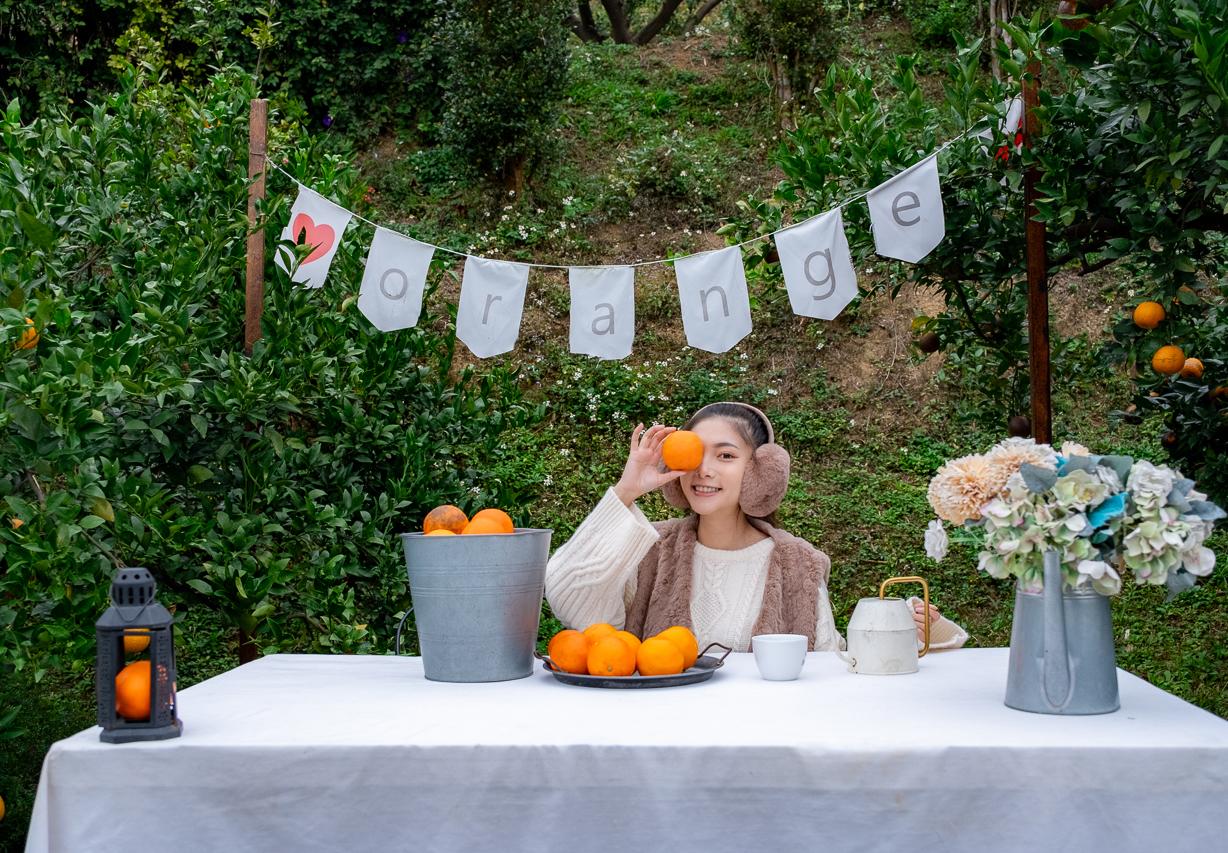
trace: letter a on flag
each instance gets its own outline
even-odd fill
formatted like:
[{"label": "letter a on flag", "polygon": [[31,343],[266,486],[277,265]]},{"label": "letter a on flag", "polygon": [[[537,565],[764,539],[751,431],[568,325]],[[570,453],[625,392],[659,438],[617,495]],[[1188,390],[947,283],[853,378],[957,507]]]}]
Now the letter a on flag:
[{"label": "letter a on flag", "polygon": [[571,299],[570,326],[570,351],[606,359],[623,359],[631,353],[634,331],[634,268],[627,266],[606,267],[575,267],[568,269]]},{"label": "letter a on flag", "polygon": [[515,345],[520,327],[529,270],[527,265],[467,256],[465,262],[457,314],[457,336],[478,358],[486,358],[510,351]]},{"label": "letter a on flag", "polygon": [[291,209],[289,221],[281,235],[280,240],[313,247],[301,262],[281,246],[276,255],[276,265],[291,274],[291,280],[310,288],[322,287],[343,233],[353,214],[300,184],[299,193]]},{"label": "letter a on flag", "polygon": [[920,261],[941,242],[945,234],[945,222],[937,166],[937,155],[932,155],[870,191],[867,195],[876,252],[880,255],[913,263]]}]

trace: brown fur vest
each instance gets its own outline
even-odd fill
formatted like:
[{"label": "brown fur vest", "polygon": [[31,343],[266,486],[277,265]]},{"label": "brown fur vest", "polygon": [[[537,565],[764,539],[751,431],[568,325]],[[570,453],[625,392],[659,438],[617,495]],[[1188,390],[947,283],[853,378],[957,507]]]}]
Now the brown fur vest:
[{"label": "brown fur vest", "polygon": [[[653,523],[660,537],[638,566],[638,585],[626,614],[626,630],[640,637],[651,636],[672,625],[693,626],[690,605],[692,589],[694,552],[697,539],[698,515]],[[808,542],[751,517],[751,524],[773,539],[774,546],[770,555],[762,606],[752,634],[789,633],[807,635],[809,649],[814,650],[819,584],[826,585],[830,570],[830,558]]]}]

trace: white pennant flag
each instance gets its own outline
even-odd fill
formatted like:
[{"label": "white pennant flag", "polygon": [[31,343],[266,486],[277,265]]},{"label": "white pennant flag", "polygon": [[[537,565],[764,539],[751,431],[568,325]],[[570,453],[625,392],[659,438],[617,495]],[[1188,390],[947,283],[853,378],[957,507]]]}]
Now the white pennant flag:
[{"label": "white pennant flag", "polygon": [[390,332],[415,326],[420,315],[426,279],[434,251],[433,247],[384,228],[378,227],[370,248],[359,294],[358,309],[381,332]]},{"label": "white pennant flag", "polygon": [[310,288],[322,287],[344,231],[352,217],[351,213],[304,186],[299,185],[299,193],[291,209],[289,221],[282,233],[281,240],[312,246],[312,250],[298,266],[294,269],[295,257],[283,249],[277,252],[276,263],[279,268],[292,273],[292,281]]},{"label": "white pennant flag", "polygon": [[675,263],[685,333],[688,345],[711,352],[726,352],[752,331],[748,292],[740,247],[734,246],[678,259]]},{"label": "white pennant flag", "polygon": [[857,282],[844,229],[841,209],[837,208],[820,216],[778,232],[775,237],[782,271],[793,312],[798,315],[826,320],[833,320],[858,293]]},{"label": "white pennant flag", "polygon": [[913,263],[920,261],[941,242],[945,234],[945,222],[935,154],[899,174],[867,193],[875,244],[877,254]]},{"label": "white pennant flag", "polygon": [[607,359],[623,359],[631,353],[634,334],[634,268],[627,266],[609,267],[575,267],[568,269],[571,299],[570,322],[570,352]]},{"label": "white pennant flag", "polygon": [[486,358],[506,352],[513,348],[517,339],[521,321],[529,267],[523,264],[495,261],[468,255],[465,263],[457,315],[457,336],[478,358]]}]

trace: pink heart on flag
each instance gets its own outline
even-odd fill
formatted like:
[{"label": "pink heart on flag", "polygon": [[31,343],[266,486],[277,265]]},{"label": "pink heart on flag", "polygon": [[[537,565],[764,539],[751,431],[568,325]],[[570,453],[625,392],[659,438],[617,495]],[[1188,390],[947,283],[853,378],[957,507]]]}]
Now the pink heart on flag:
[{"label": "pink heart on flag", "polygon": [[303,244],[313,246],[312,250],[302,263],[305,264],[313,261],[328,253],[334,243],[335,231],[330,225],[324,224],[316,225],[310,216],[306,213],[300,213],[295,217],[292,229],[292,236],[296,245]]}]

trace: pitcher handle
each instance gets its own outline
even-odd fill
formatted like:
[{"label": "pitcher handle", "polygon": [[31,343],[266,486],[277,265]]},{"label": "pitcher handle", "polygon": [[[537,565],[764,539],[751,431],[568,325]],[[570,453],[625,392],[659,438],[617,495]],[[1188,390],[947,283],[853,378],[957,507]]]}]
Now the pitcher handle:
[{"label": "pitcher handle", "polygon": [[1044,635],[1042,685],[1045,700],[1055,711],[1064,708],[1071,699],[1073,688],[1068,655],[1066,630],[1064,620],[1063,582],[1059,553],[1053,550],[1046,550],[1043,555],[1043,595]]},{"label": "pitcher handle", "polygon": [[918,658],[925,656],[929,649],[930,643],[929,594],[927,581],[923,578],[918,576],[903,576],[886,579],[880,584],[879,595],[880,599],[885,597],[885,592],[888,586],[901,583],[920,583],[923,589],[924,603],[923,636],[923,648],[919,651]]}]

